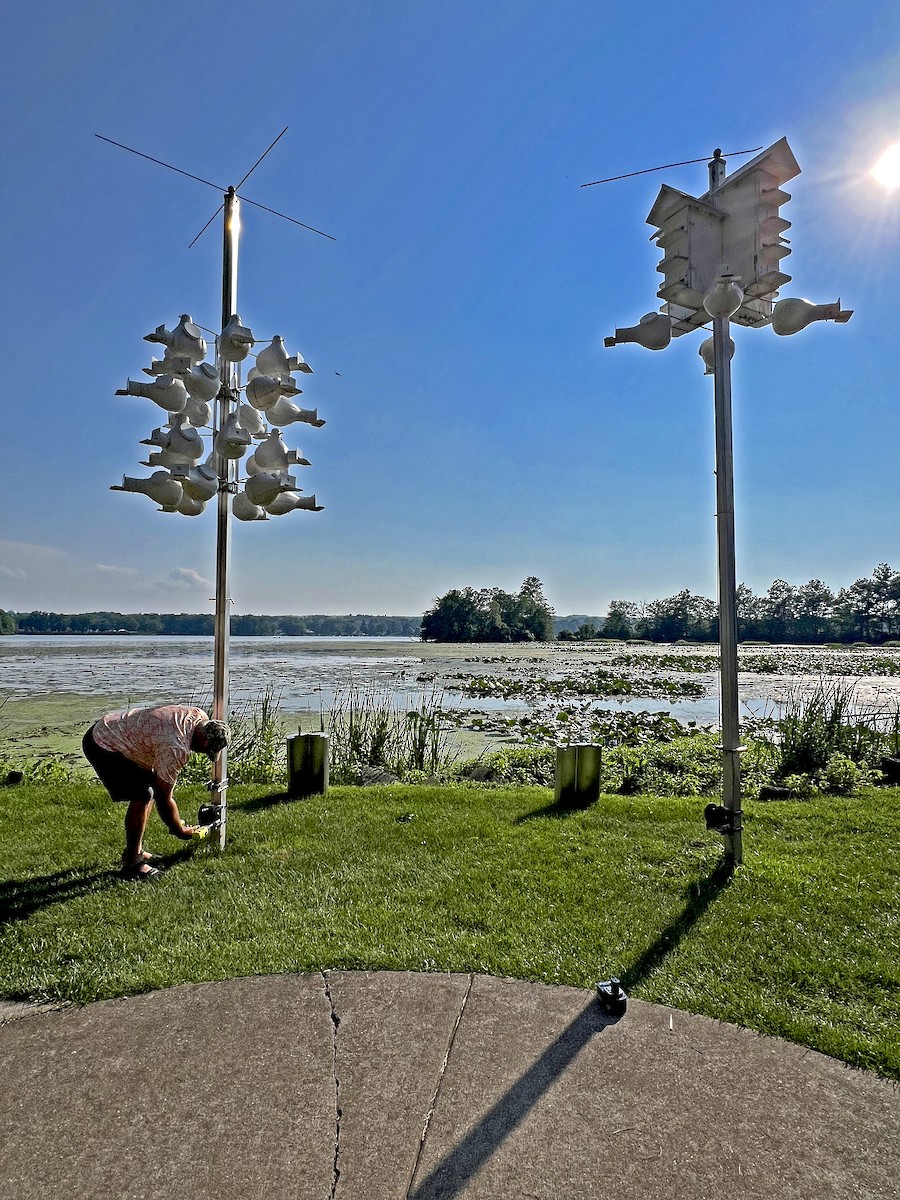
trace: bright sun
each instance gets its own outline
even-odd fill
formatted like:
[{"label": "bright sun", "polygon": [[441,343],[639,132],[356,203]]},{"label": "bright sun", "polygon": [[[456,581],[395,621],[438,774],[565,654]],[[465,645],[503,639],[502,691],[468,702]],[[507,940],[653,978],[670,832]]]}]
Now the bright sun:
[{"label": "bright sun", "polygon": [[872,170],[872,174],[878,182],[890,190],[900,186],[900,143],[895,143],[887,148]]}]

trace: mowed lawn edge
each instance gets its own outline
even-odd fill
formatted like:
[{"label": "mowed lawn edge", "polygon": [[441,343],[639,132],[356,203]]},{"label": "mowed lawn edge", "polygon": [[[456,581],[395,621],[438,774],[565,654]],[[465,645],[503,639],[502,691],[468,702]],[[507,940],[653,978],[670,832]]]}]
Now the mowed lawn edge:
[{"label": "mowed lawn edge", "polygon": [[[123,811],[95,784],[55,784],[0,789],[0,995],[9,999],[86,1003],[180,984],[247,975],[341,969],[472,972],[585,987],[617,974],[631,995],[790,1039],[855,1065],[900,1080],[900,790],[872,788],[855,797],[818,797],[804,802],[747,803],[743,864],[733,876],[722,870],[722,840],[704,830],[701,799],[607,796],[585,811],[560,812],[547,789],[444,786],[335,787],[324,797],[288,802],[259,785],[231,789],[228,845],[224,853],[172,840],[153,815],[146,843],[167,856],[165,873],[151,886],[117,879]],[[205,797],[203,789],[183,789],[178,798],[188,817]]]}]

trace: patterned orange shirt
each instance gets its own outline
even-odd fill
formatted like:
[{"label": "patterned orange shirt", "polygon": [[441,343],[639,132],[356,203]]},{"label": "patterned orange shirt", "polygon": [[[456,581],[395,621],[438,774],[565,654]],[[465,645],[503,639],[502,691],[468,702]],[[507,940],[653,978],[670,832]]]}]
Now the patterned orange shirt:
[{"label": "patterned orange shirt", "polygon": [[191,743],[196,726],[209,721],[207,714],[199,708],[182,705],[168,705],[153,708],[122,710],[110,713],[98,720],[93,730],[94,741],[103,749],[119,753],[131,761],[146,769],[154,771],[160,780],[173,785],[191,753]]}]

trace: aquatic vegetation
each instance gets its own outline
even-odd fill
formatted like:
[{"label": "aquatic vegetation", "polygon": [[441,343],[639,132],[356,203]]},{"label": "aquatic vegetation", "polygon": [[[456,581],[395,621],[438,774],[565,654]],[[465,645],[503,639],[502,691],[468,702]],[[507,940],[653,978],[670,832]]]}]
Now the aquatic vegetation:
[{"label": "aquatic vegetation", "polygon": [[448,678],[447,688],[473,697],[506,699],[521,698],[533,700],[549,696],[589,696],[600,698],[633,697],[666,698],[672,700],[679,698],[696,698],[706,694],[706,689],[699,683],[668,678],[658,674],[647,677],[636,676],[628,677],[600,667],[586,669],[580,674],[560,677],[524,678],[509,676],[454,674]]}]

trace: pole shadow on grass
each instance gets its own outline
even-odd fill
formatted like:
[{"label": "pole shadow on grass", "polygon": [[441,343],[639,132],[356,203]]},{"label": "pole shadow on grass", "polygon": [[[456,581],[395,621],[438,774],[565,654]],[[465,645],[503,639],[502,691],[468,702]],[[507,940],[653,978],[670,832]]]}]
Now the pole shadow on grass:
[{"label": "pole shadow on grass", "polygon": [[[535,1105],[563,1073],[594,1034],[617,1022],[618,1018],[606,1017],[595,1003],[590,1002],[557,1037],[535,1062],[444,1157],[424,1180],[408,1193],[408,1200],[451,1200],[465,1190],[469,1182],[506,1139],[524,1120]],[[687,904],[682,912],[662,930],[658,938],[628,967],[620,972],[620,978],[627,991],[654,973],[707,910],[732,877],[732,866],[724,859],[700,882],[691,886]]]},{"label": "pole shadow on grass", "polygon": [[629,966],[619,975],[626,992],[643,982],[660,967],[669,954],[676,948],[731,880],[733,873],[733,865],[723,857],[706,877],[688,888],[688,901],[683,911],[663,929],[655,941]]},{"label": "pole shadow on grass", "polygon": [[570,801],[555,800],[539,808],[520,815],[514,819],[514,824],[520,824],[532,820],[542,818],[552,818],[559,819],[585,812],[590,808],[591,804],[575,804]]},{"label": "pole shadow on grass", "polygon": [[234,810],[247,813],[259,811],[289,803],[293,804],[299,802],[299,798],[291,796],[286,792],[278,792],[252,798],[247,800],[235,803],[229,807]]},{"label": "pole shadow on grass", "polygon": [[[58,904],[78,899],[92,892],[99,892],[128,884],[117,869],[102,869],[82,867],[73,867],[46,875],[0,882],[0,926],[25,919],[34,913]],[[165,870],[192,856],[193,846],[155,859],[155,864]],[[154,885],[141,882],[138,886],[145,887]]]}]

